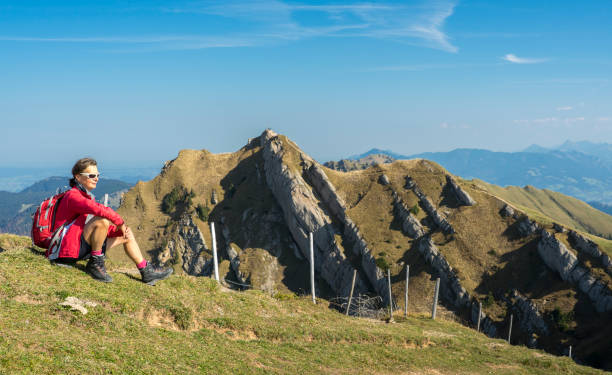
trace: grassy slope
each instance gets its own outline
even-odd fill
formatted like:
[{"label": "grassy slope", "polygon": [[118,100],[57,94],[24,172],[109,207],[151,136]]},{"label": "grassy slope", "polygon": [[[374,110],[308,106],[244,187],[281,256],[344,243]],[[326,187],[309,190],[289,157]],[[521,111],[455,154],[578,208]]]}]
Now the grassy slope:
[{"label": "grassy slope", "polygon": [[483,182],[479,180],[473,180],[474,184],[524,210],[537,212],[540,216],[544,216],[559,223],[578,230],[595,234],[609,238],[612,238],[612,216],[595,209],[586,203],[575,198],[556,192],[545,189],[539,189],[529,186],[523,188],[516,186],[501,187]]},{"label": "grassy slope", "polygon": [[[422,160],[411,160],[392,163],[359,171],[345,173],[326,169],[326,173],[340,194],[347,203],[349,216],[355,221],[376,257],[384,257],[391,266],[394,297],[402,302],[405,285],[405,263],[410,265],[410,275],[409,294],[416,303],[410,306],[409,311],[428,311],[433,289],[432,270],[425,264],[410,238],[402,234],[399,224],[394,221],[391,193],[391,188],[399,194],[410,208],[418,202],[416,196],[404,188],[406,174],[410,175],[452,224],[457,233],[448,237],[438,231],[433,235],[434,242],[451,265],[469,294],[482,300],[491,292],[496,302],[483,309],[494,320],[504,323],[508,318],[506,299],[512,289],[516,289],[537,303],[541,311],[546,314],[558,307],[564,312],[575,311],[575,322],[571,325],[578,335],[589,335],[603,340],[611,332],[599,332],[596,326],[607,323],[606,317],[595,312],[587,297],[574,291],[571,285],[564,282],[546,267],[537,254],[537,235],[525,238],[517,235],[513,219],[501,217],[499,213],[505,202],[469,183],[462,182],[463,187],[479,203],[472,207],[458,207],[448,193],[444,191],[446,170],[434,163]],[[540,338],[540,342],[554,347],[560,342],[571,345],[588,354],[595,347],[576,340],[554,329],[549,337]],[[594,272],[608,285],[611,281],[609,276],[595,267]],[[377,182],[382,173],[388,176],[391,183],[387,188]],[[417,216],[421,220],[425,216],[422,209]],[[567,233],[560,238],[567,243]]]},{"label": "grassy slope", "polygon": [[[209,278],[175,276],[155,287],[146,286],[127,274],[111,273],[115,281],[111,284],[102,284],[91,279],[80,270],[52,267],[38,252],[27,247],[28,239],[0,237],[0,286],[0,373],[64,373],[69,374],[96,373],[139,374],[194,373],[237,374],[241,373],[406,374],[489,374],[548,374],[552,372],[568,374],[594,374],[600,371],[577,365],[565,357],[561,358],[488,338],[456,323],[438,320],[434,322],[421,315],[410,316],[407,320],[397,317],[398,323],[389,325],[373,320],[348,318],[327,308],[325,301],[314,306],[306,299],[282,295],[273,298],[259,291],[231,292],[219,289]],[[86,315],[66,310],[57,304],[69,295],[99,303]]]}]

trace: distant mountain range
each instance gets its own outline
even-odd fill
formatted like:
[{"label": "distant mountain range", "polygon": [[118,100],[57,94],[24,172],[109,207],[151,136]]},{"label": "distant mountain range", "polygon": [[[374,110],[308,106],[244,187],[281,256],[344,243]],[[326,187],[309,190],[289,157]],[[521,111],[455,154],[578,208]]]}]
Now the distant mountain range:
[{"label": "distant mountain range", "polygon": [[[521,186],[530,185],[540,188],[561,192],[584,201],[612,205],[612,145],[607,143],[577,142],[568,141],[557,148],[549,148],[533,145],[520,152],[497,152],[479,149],[458,149],[448,152],[432,152],[409,155],[402,155],[394,152],[374,148],[363,154],[350,156],[348,160],[357,160],[381,153],[394,159],[407,159],[422,158],[434,161],[440,164],[450,172],[467,179],[478,178],[490,183],[503,186],[516,185]],[[599,205],[608,212],[609,207]]]},{"label": "distant mountain range", "polygon": [[[37,182],[52,176],[60,176],[70,171],[65,168],[29,168],[7,167],[0,167],[0,191],[15,192],[19,192],[31,185]],[[158,166],[145,165],[141,167],[126,167],[118,168],[108,167],[110,168],[101,167],[100,170],[104,178],[118,180],[133,184],[139,181],[146,181],[152,178],[159,173],[160,167]]]},{"label": "distant mountain range", "polygon": [[[28,235],[31,227],[31,216],[35,211],[38,205],[46,198],[54,194],[59,190],[68,190],[68,177],[61,177],[55,176],[39,181],[19,192],[14,192],[0,191],[0,233],[13,233],[17,234]],[[105,194],[109,194],[109,206],[115,208],[119,207],[120,195],[134,185],[122,181],[110,179],[100,179],[97,187],[94,192],[98,202],[102,202]]]}]

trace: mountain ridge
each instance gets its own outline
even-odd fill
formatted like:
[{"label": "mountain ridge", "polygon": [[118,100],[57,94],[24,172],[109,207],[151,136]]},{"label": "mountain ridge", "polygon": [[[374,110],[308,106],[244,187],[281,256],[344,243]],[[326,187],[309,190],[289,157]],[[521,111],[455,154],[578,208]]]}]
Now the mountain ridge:
[{"label": "mountain ridge", "polygon": [[[360,294],[379,295],[384,303],[389,301],[385,271],[391,272],[392,300],[398,301],[404,293],[405,266],[410,265],[410,312],[421,313],[429,311],[432,295],[432,280],[440,276],[442,305],[467,324],[476,320],[478,302],[487,301],[483,313],[483,325],[486,333],[494,337],[507,330],[509,313],[523,314],[519,321],[524,322],[514,339],[521,344],[545,348],[556,353],[560,341],[573,344],[579,358],[599,367],[611,366],[604,359],[612,348],[606,340],[608,332],[599,330],[609,322],[608,304],[612,310],[612,276],[609,267],[610,241],[599,239],[592,244],[584,234],[532,214],[496,196],[477,184],[454,176],[436,162],[420,159],[377,164],[363,170],[340,172],[326,168],[315,161],[286,136],[267,131],[232,154],[213,154],[204,150],[183,150],[151,181],[139,183],[126,194],[119,210],[141,244],[158,263],[172,265],[178,274],[205,276],[212,273],[212,240],[211,223],[215,223],[220,277],[233,285],[244,285],[274,293],[304,293],[308,291],[309,233],[313,233],[317,295],[326,298],[346,297],[352,276],[356,270],[356,288]],[[570,276],[556,268],[563,253],[584,272]],[[559,313],[572,315],[568,330],[558,322]],[[107,254],[113,262],[128,262],[114,249]],[[596,345],[585,345],[578,338],[591,334]]]}]

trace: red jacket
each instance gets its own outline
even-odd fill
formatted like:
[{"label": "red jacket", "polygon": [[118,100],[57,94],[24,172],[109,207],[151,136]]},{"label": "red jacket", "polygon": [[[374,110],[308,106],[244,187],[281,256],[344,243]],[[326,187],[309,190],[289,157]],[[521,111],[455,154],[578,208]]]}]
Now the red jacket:
[{"label": "red jacket", "polygon": [[74,186],[62,198],[56,210],[56,214],[54,230],[63,224],[70,225],[65,234],[62,240],[59,253],[59,258],[77,258],[79,254],[81,238],[88,214],[108,219],[114,224],[109,228],[108,237],[118,237],[124,234],[117,227],[123,224],[124,222],[120,215],[110,208],[94,201],[90,195]]}]

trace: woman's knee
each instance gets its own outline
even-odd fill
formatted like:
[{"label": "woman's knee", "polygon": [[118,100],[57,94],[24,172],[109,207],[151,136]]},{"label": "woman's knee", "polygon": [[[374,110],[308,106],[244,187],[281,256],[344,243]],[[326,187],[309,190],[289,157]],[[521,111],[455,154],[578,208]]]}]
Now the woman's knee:
[{"label": "woman's knee", "polygon": [[95,228],[98,228],[108,230],[111,224],[109,220],[101,217],[97,217],[93,220],[95,221],[92,223]]}]

